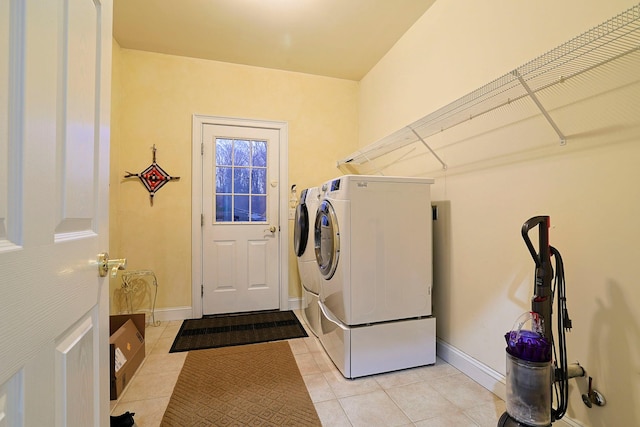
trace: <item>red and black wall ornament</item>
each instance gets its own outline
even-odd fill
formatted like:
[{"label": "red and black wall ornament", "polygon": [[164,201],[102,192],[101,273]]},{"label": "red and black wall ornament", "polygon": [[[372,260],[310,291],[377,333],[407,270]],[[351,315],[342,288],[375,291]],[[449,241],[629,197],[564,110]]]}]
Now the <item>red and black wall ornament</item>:
[{"label": "red and black wall ornament", "polygon": [[174,180],[179,180],[180,177],[171,176],[160,167],[156,162],[156,148],[154,143],[152,148],[153,152],[153,159],[152,164],[143,171],[139,173],[133,173],[126,171],[124,178],[138,177],[146,188],[150,195],[150,201],[152,207],[153,205],[153,199],[156,192],[168,182]]}]

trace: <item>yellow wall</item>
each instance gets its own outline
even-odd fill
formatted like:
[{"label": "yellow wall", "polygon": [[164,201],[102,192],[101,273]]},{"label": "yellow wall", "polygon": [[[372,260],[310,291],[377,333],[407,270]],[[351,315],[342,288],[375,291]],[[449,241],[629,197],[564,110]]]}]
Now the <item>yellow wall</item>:
[{"label": "yellow wall", "polygon": [[[606,68],[567,86],[571,98],[560,92],[547,93],[543,100],[568,138],[568,145],[560,147],[556,135],[533,107],[519,104],[487,116],[484,121],[461,126],[431,141],[451,167],[444,173],[421,146],[414,155],[382,171],[387,174],[434,175],[434,199],[450,201],[445,272],[441,264],[433,293],[439,340],[504,375],[504,334],[528,307],[532,289],[533,264],[520,235],[521,224],[532,215],[551,215],[551,244],[559,249],[565,260],[569,309],[574,327],[568,338],[569,361],[580,361],[608,401],[606,407],[587,410],[579,396],[587,390],[585,379],[572,380],[568,415],[586,425],[640,425],[640,346],[640,316],[636,306],[640,298],[637,274],[640,206],[637,185],[640,181],[640,125],[638,69],[636,61],[624,70]],[[126,50],[114,46],[114,116],[112,120],[111,256],[128,256],[131,268],[152,268],[159,274],[159,308],[191,305],[190,193],[191,119],[192,113],[288,121],[289,125],[289,182],[301,189],[338,175],[334,160],[382,137],[477,88],[635,4],[630,0],[599,2],[541,0],[536,2],[447,0],[436,2],[360,83],[292,73]],[[179,182],[169,183],[158,193],[153,209],[140,182],[121,180],[125,170],[139,172],[151,162],[151,145],[158,146],[158,161],[169,173],[183,177]],[[290,258],[290,296],[299,296],[294,257]],[[611,75],[626,77],[630,81],[618,86]],[[376,163],[370,171],[389,162],[386,158]]]},{"label": "yellow wall", "polygon": [[[594,384],[607,398],[607,406],[588,410],[579,395],[586,392],[587,379],[572,380],[568,415],[588,426],[640,425],[640,319],[637,265],[639,259],[640,171],[640,55],[636,53],[614,65],[607,66],[541,94],[542,100],[569,141],[561,147],[556,134],[531,103],[518,103],[438,135],[429,141],[450,167],[445,173],[422,146],[390,167],[398,153],[392,153],[361,169],[362,173],[385,165],[384,174],[425,175],[435,176],[434,199],[451,203],[443,260],[434,284],[434,311],[438,319],[437,333],[441,341],[500,373],[505,374],[504,335],[522,312],[529,311],[534,265],[520,234],[521,225],[535,215],[551,215],[550,241],[563,255],[566,271],[568,306],[574,329],[567,336],[569,362],[579,361],[594,379]],[[535,2],[450,0],[436,2],[360,83],[359,145],[363,146],[381,138],[502,75],[634,5],[634,0],[599,2],[541,0]]]},{"label": "yellow wall", "polygon": [[[288,122],[289,142],[289,183],[300,189],[319,184],[339,174],[335,166],[338,151],[355,149],[357,142],[357,82],[232,64],[122,49],[114,42],[113,98],[111,180],[111,214],[110,251],[112,257],[127,257],[130,269],[153,269],[159,281],[157,306],[159,310],[191,306],[191,191],[192,115],[196,114],[282,121]],[[180,180],[168,183],[155,195],[154,206],[150,206],[148,193],[138,179],[122,179],[126,171],[139,173],[152,162],[152,144],[157,147],[157,162],[169,175],[180,176]],[[295,298],[301,295],[295,256],[290,249],[289,296]],[[112,280],[112,292],[120,285],[119,280]]]}]

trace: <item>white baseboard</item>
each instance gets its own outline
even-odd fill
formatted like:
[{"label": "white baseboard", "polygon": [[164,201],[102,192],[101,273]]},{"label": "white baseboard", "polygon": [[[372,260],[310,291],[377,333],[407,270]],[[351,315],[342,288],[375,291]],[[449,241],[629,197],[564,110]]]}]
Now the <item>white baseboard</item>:
[{"label": "white baseboard", "polygon": [[560,420],[555,423],[555,425],[565,427],[585,427],[584,425],[578,422],[577,421],[565,416]]},{"label": "white baseboard", "polygon": [[193,318],[193,310],[191,306],[187,307],[175,307],[155,310],[155,320],[164,322],[169,321],[175,321],[189,319]]},{"label": "white baseboard", "polygon": [[302,305],[302,298],[289,298],[288,303],[288,309],[290,310],[294,310],[301,309]]},{"label": "white baseboard", "polygon": [[436,352],[439,357],[465,374],[481,385],[485,388],[504,400],[506,399],[505,376],[485,365],[442,340],[437,339],[436,346]]},{"label": "white baseboard", "polygon": [[[164,322],[169,321],[175,321],[189,319],[193,318],[193,308],[189,306],[183,307],[176,307],[160,309],[155,309],[155,320]],[[302,298],[289,298],[288,303],[288,310],[294,310],[302,308]]]},{"label": "white baseboard", "polygon": [[[504,400],[506,399],[506,380],[505,376],[482,363],[451,345],[437,338],[436,347],[437,356],[456,368],[494,394]],[[575,420],[565,417],[553,424],[554,426],[569,427],[586,427]]]}]

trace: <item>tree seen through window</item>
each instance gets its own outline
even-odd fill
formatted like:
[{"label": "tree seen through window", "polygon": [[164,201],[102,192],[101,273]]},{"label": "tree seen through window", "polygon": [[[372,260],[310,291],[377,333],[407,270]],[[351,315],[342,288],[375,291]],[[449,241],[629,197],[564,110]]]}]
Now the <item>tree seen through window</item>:
[{"label": "tree seen through window", "polygon": [[239,139],[216,138],[215,149],[215,202],[216,222],[266,222],[267,167],[267,141]]}]

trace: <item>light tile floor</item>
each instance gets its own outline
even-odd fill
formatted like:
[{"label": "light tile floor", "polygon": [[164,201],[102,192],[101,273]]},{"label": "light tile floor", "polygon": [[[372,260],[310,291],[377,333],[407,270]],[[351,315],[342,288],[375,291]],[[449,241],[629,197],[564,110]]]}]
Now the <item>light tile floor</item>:
[{"label": "light tile floor", "polygon": [[[499,416],[505,411],[505,402],[439,358],[435,365],[350,380],[344,378],[325,353],[316,337],[308,331],[310,337],[289,340],[292,351],[323,426],[357,426],[476,427],[496,427]],[[149,326],[146,330],[146,358],[130,383],[117,401],[111,401],[111,415],[118,415],[127,411],[134,412],[137,427],[154,427],[159,426],[187,353],[168,353],[182,321],[162,322],[158,327]]]}]

